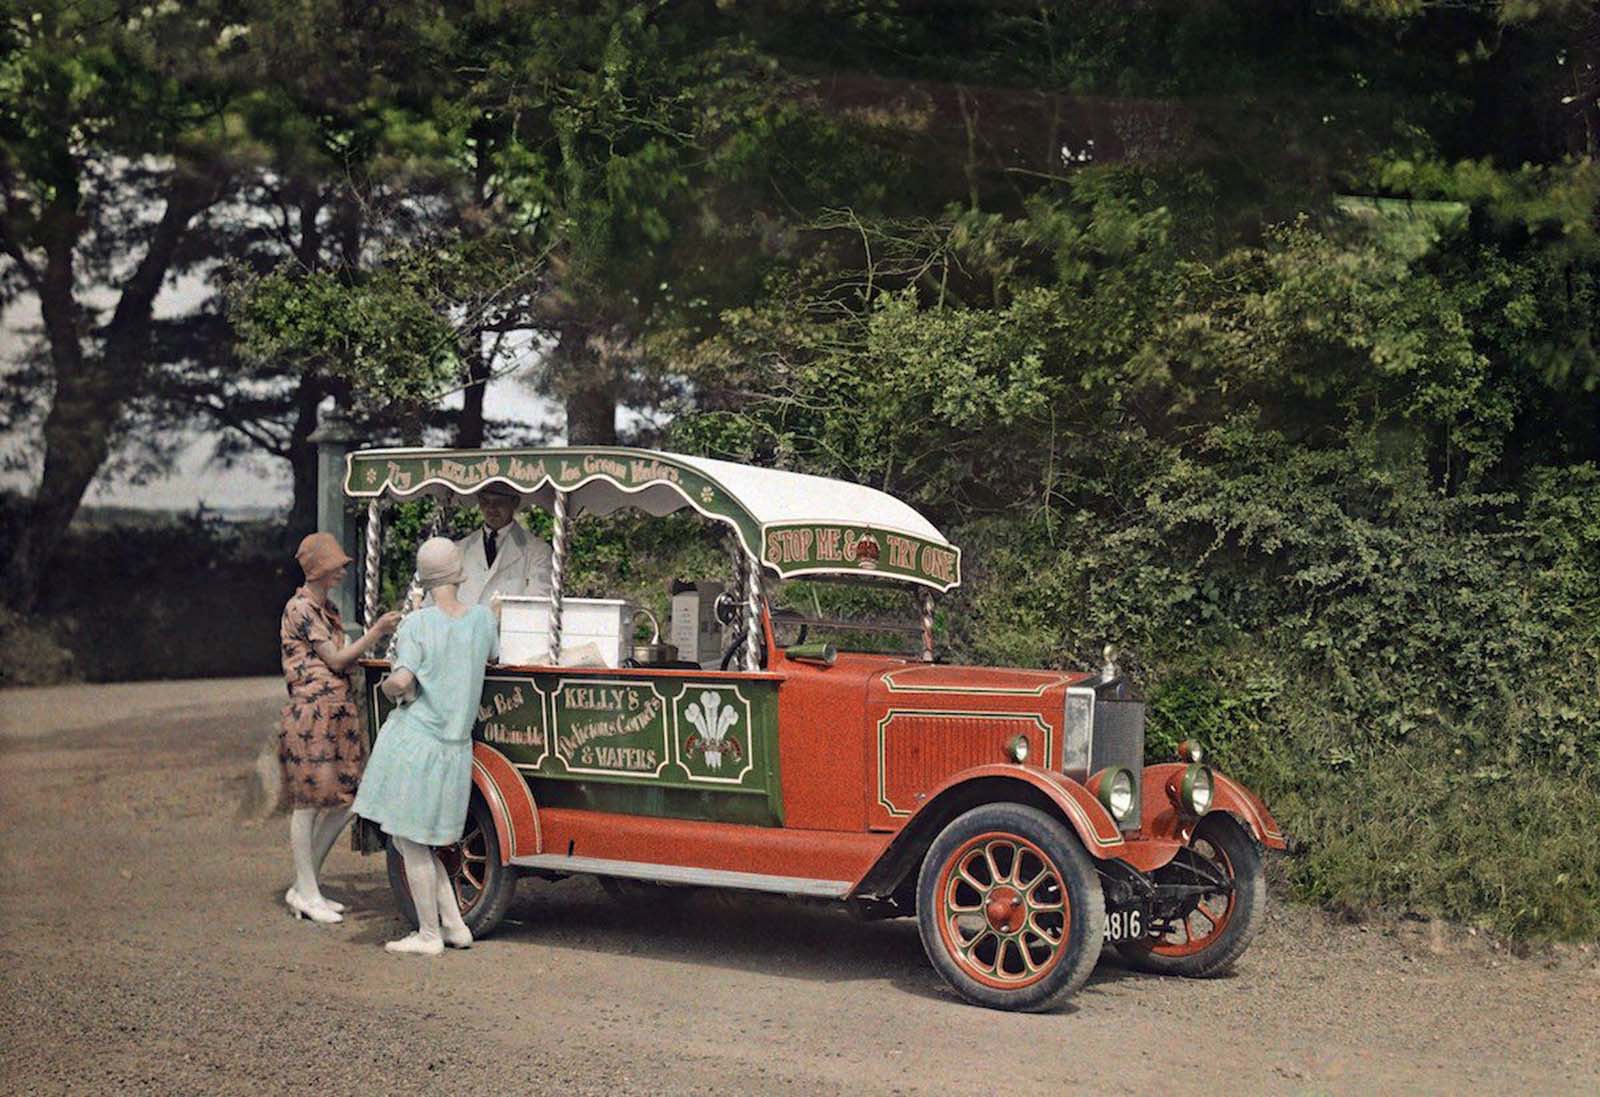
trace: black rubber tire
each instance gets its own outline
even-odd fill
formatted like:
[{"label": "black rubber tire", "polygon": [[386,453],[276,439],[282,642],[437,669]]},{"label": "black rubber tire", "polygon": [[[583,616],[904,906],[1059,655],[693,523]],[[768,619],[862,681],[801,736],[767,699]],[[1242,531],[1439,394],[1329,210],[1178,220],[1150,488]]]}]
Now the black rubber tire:
[{"label": "black rubber tire", "polygon": [[[1116,947],[1128,966],[1150,973],[1195,978],[1215,977],[1227,973],[1247,949],[1263,922],[1267,907],[1267,893],[1261,852],[1249,832],[1233,817],[1222,812],[1203,818],[1190,844],[1206,841],[1226,859],[1219,867],[1231,875],[1234,883],[1234,905],[1216,939],[1192,954],[1180,956],[1164,955],[1152,951],[1148,942],[1123,942]],[[1155,877],[1159,881],[1164,870],[1157,870]]]},{"label": "black rubber tire", "polygon": [[[1076,835],[1063,822],[1034,807],[1011,803],[981,805],[956,818],[941,831],[927,851],[917,880],[917,916],[920,935],[930,962],[951,987],[969,1001],[985,1007],[1013,1011],[1043,1011],[1061,1004],[1084,985],[1096,965],[1102,948],[1106,915],[1102,889],[1092,864]],[[1060,936],[1059,954],[1042,978],[1016,989],[990,986],[969,973],[951,953],[939,923],[946,916],[939,883],[948,860],[965,858],[968,844],[989,833],[1022,839],[1044,854],[1060,883],[1067,920],[1066,932]],[[999,944],[993,966],[998,973],[1006,945]],[[983,932],[971,938],[975,954]]]},{"label": "black rubber tire", "polygon": [[[470,897],[470,901],[462,910],[463,919],[475,938],[487,937],[499,925],[515,895],[519,873],[514,867],[501,864],[497,833],[487,805],[475,791],[471,796],[462,843],[437,850],[440,858],[452,875],[458,898],[464,890],[459,872],[462,844],[466,845],[475,857],[482,853],[483,887]],[[392,892],[402,915],[414,929],[418,921],[407,883],[403,860],[391,841],[386,848],[387,873]]]}]

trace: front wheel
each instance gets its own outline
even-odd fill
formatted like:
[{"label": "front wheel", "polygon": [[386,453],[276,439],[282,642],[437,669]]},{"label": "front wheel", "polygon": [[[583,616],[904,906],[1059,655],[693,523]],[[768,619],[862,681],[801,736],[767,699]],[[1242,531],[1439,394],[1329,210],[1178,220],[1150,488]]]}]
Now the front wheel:
[{"label": "front wheel", "polygon": [[1166,918],[1155,923],[1156,934],[1142,940],[1122,943],[1117,948],[1129,965],[1151,973],[1208,978],[1226,973],[1246,950],[1259,927],[1266,910],[1267,898],[1262,857],[1253,839],[1233,817],[1217,813],[1202,820],[1189,847],[1181,851],[1175,859],[1154,874],[1155,883],[1179,885],[1191,891]]},{"label": "front wheel", "polygon": [[1074,834],[1060,821],[1035,808],[1017,804],[992,804],[970,810],[947,825],[927,852],[918,878],[917,911],[920,935],[931,963],[955,990],[970,1001],[991,1008],[1022,1011],[1046,1010],[1070,997],[1086,982],[1101,952],[1105,921],[1104,897],[1093,867]]},{"label": "front wheel", "polygon": [[[502,920],[515,893],[517,873],[513,867],[501,864],[497,832],[487,804],[475,792],[471,797],[462,838],[457,844],[435,850],[451,879],[452,885],[463,919],[475,938],[487,936]],[[419,924],[406,878],[403,859],[391,842],[387,848],[387,870],[391,888],[402,915],[413,928]]]}]

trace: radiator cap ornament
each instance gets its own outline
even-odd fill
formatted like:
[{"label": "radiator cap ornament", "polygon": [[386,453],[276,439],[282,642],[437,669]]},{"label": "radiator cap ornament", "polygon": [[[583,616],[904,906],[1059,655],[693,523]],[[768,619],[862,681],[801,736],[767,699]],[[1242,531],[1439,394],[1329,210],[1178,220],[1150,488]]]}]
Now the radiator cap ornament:
[{"label": "radiator cap ornament", "polygon": [[1101,672],[1101,681],[1110,682],[1117,678],[1120,672],[1116,662],[1117,651],[1114,645],[1108,643],[1103,650],[1104,663]]}]

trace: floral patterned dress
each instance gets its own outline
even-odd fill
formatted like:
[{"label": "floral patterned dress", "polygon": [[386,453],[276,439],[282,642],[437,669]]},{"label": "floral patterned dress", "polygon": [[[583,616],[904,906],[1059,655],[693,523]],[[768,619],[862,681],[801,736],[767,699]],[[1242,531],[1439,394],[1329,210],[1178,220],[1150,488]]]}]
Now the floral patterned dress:
[{"label": "floral patterned dress", "polygon": [[315,651],[315,645],[323,641],[344,645],[343,621],[331,602],[319,603],[311,590],[301,586],[285,605],[280,627],[281,658],[289,699],[283,710],[280,728],[279,760],[288,797],[294,808],[336,808],[352,803],[365,765],[367,751],[352,693],[351,675],[333,670]]}]

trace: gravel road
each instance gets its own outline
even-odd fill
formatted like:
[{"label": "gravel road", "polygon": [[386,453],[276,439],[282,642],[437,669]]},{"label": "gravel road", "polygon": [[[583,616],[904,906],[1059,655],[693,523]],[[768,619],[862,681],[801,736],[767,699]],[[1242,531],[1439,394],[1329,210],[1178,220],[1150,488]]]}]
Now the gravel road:
[{"label": "gravel road", "polygon": [[275,718],[281,684],[263,679],[0,692],[0,1093],[46,1093],[735,1093],[1279,1093],[1600,1092],[1600,956],[1589,946],[1513,955],[1483,937],[1424,922],[1350,925],[1278,900],[1262,935],[1231,978],[1196,983],[1135,975],[1108,958],[1068,1009],[1046,1016],[1005,1015],[962,1005],[929,969],[910,921],[859,925],[838,910],[758,897],[700,894],[671,912],[618,907],[589,880],[524,881],[507,925],[471,950],[432,960],[390,956],[380,944],[400,931],[380,861],[338,847],[329,861],[328,891],[353,907],[344,925],[323,928],[290,919],[280,900],[289,878],[286,822],[240,818],[255,755]]}]

